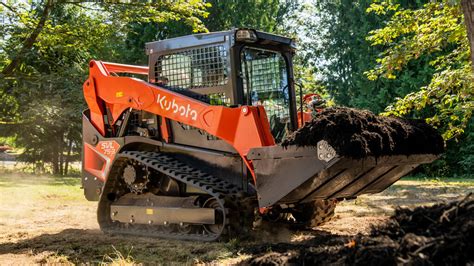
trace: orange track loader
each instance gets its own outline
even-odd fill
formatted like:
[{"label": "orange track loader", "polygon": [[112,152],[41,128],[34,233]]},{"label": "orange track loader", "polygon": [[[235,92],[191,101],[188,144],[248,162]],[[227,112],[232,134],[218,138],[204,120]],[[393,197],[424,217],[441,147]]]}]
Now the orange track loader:
[{"label": "orange track loader", "polygon": [[298,113],[292,63],[295,47],[293,39],[248,29],[236,29],[228,31],[193,35],[149,43],[145,46],[149,59],[149,67],[144,67],[94,61],[90,61],[90,74],[83,87],[88,108],[83,114],[83,183],[86,199],[99,201],[98,220],[103,232],[208,241],[235,234],[251,226],[255,211],[268,220],[277,220],[289,213],[301,224],[316,225],[326,220],[333,213],[335,201],[382,191],[420,164],[433,161],[437,155],[425,154],[355,158],[341,156],[324,140],[319,141],[316,147],[282,147],[279,143],[307,119],[312,119],[307,113]]}]

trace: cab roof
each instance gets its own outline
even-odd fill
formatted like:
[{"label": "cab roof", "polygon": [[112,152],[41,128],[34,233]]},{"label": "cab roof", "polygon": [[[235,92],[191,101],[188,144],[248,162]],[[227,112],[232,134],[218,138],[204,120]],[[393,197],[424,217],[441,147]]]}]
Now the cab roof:
[{"label": "cab roof", "polygon": [[159,51],[161,52],[165,51],[185,49],[186,48],[230,41],[230,46],[240,43],[246,43],[243,41],[235,40],[236,32],[242,30],[249,30],[254,32],[258,39],[253,43],[258,45],[279,46],[293,51],[296,50],[296,45],[293,39],[279,35],[264,32],[251,29],[238,28],[225,31],[195,34],[146,43],[146,53],[149,55]]}]

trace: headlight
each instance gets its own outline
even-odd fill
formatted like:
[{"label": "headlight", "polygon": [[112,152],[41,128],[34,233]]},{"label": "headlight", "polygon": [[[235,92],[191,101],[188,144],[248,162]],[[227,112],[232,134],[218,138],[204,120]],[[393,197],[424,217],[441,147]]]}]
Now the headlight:
[{"label": "headlight", "polygon": [[236,39],[237,41],[250,42],[256,42],[258,39],[256,34],[255,31],[247,29],[242,29],[244,30],[238,30],[236,33]]}]

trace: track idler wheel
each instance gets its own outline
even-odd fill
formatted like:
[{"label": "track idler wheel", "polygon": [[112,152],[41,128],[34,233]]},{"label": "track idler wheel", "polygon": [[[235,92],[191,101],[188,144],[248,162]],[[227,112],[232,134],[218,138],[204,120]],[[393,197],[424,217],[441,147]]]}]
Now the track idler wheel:
[{"label": "track idler wheel", "polygon": [[181,223],[182,224],[177,225],[178,231],[181,233],[183,233],[187,234],[191,232],[192,232],[193,228],[193,225],[189,224],[185,224]]},{"label": "track idler wheel", "polygon": [[204,229],[207,233],[214,234],[221,234],[224,228],[225,224],[225,211],[219,203],[216,198],[209,198],[204,202],[203,207],[204,208],[213,208],[215,211],[215,219],[216,223],[215,224],[207,225],[203,225]]}]

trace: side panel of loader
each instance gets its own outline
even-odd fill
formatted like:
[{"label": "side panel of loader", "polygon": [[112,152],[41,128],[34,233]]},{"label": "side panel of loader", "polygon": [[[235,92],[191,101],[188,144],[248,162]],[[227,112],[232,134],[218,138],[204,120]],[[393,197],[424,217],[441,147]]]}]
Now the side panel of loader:
[{"label": "side panel of loader", "polygon": [[139,136],[128,136],[113,138],[106,138],[100,135],[89,119],[89,110],[83,112],[83,144],[82,185],[84,189],[84,193],[87,200],[95,201],[99,200],[104,184],[114,160],[115,155],[126,150],[159,150],[164,153],[171,153],[179,160],[189,165],[213,175],[218,176],[239,188],[246,189],[250,177],[248,175],[242,158],[235,152],[227,152],[209,149],[204,147],[194,147],[177,143],[167,143]]}]

